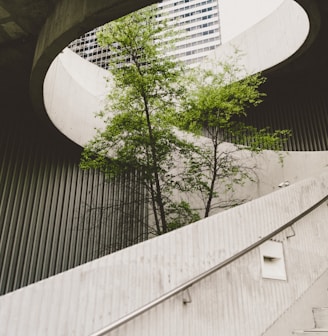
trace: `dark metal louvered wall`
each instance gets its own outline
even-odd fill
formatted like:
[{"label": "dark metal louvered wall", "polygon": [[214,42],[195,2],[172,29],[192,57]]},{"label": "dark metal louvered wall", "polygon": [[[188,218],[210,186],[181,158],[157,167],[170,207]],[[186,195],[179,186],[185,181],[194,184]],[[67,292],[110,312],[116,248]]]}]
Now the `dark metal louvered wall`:
[{"label": "dark metal louvered wall", "polygon": [[328,95],[324,94],[303,94],[301,93],[297,96],[288,96],[283,98],[273,99],[265,99],[261,105],[248,115],[247,122],[248,123],[259,128],[263,128],[270,126],[273,130],[282,129],[291,129],[292,135],[288,141],[284,149],[290,151],[324,151],[328,150]]},{"label": "dark metal louvered wall", "polygon": [[83,171],[78,168],[79,151],[62,154],[60,144],[51,145],[34,139],[33,132],[29,133],[22,131],[23,127],[0,127],[0,291],[0,295],[66,270],[103,255],[131,245],[147,238],[146,217],[146,207],[139,204],[144,204],[143,191],[139,186],[136,175],[120,177],[114,182],[106,182],[103,175],[96,171]]}]

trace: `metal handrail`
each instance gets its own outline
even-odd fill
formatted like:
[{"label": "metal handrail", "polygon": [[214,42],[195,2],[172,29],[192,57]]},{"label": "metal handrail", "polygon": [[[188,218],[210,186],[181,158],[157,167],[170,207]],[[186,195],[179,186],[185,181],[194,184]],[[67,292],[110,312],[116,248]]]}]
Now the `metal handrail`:
[{"label": "metal handrail", "polygon": [[186,290],[193,285],[219,270],[223,268],[246,254],[256,248],[276,235],[292,225],[299,220],[314,210],[327,200],[328,200],[328,195],[327,195],[308,209],[285,224],[246,248],[227,259],[179,286],[171,290],[165,294],[143,306],[126,315],[107,326],[90,335],[91,336],[103,336],[107,333],[114,330],[133,319],[156,306],[161,303],[178,294]]}]

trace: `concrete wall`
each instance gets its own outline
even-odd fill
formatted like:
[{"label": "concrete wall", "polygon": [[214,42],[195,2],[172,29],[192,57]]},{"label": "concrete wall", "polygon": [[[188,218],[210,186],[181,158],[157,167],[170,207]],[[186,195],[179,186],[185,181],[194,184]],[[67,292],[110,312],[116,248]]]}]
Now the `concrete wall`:
[{"label": "concrete wall", "polygon": [[[0,335],[88,335],[136,309],[235,254],[292,219],[327,194],[328,174],[308,179],[251,202],[172,232],[97,260],[4,296],[0,298]],[[263,279],[261,273],[259,249],[254,250],[229,266],[190,288],[191,303],[184,305],[182,301],[184,294],[178,295],[124,326],[111,334],[118,335],[260,335],[267,329],[327,270],[328,234],[326,222],[328,207],[324,204],[299,222],[274,238],[283,243],[288,281]]]},{"label": "concrete wall", "polygon": [[268,1],[258,0],[250,0],[246,2],[239,0],[220,0],[219,6],[220,12],[220,27],[222,38],[223,43],[227,42],[244,31],[252,26],[256,23],[262,20],[281,4],[285,0],[272,0]]},{"label": "concrete wall", "polygon": [[229,59],[236,48],[242,52],[241,64],[244,64],[249,73],[254,73],[263,71],[285,61],[298,51],[306,40],[310,31],[310,25],[308,16],[302,7],[294,1],[286,0],[269,15],[255,25],[215,50],[209,57],[209,66],[213,67],[213,61],[223,61]]},{"label": "concrete wall", "polygon": [[95,128],[100,128],[104,124],[100,119],[95,117],[95,114],[100,112],[105,106],[106,95],[109,90],[106,80],[109,76],[109,72],[85,60],[67,48],[52,62],[44,82],[44,94],[45,106],[52,123],[64,134],[73,141],[83,147],[95,134]]},{"label": "concrete wall", "polygon": [[264,151],[262,154],[258,155],[253,159],[256,163],[258,168],[256,170],[258,181],[255,183],[249,183],[237,191],[249,199],[253,199],[270,193],[279,189],[280,184],[287,181],[291,184],[294,184],[305,179],[323,172],[328,172],[328,151],[314,152],[281,152],[283,159],[283,164],[280,163],[277,154],[271,151]]},{"label": "concrete wall", "polygon": [[323,275],[319,277],[307,291],[287,310],[267,329],[263,336],[291,336],[293,330],[307,330],[314,327],[314,320],[312,310],[314,308],[328,307],[328,270]]}]

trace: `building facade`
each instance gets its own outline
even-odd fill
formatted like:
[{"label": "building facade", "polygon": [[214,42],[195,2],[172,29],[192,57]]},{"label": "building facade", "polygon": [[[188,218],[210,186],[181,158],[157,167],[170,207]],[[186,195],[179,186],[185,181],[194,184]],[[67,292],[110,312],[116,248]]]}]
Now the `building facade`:
[{"label": "building facade", "polygon": [[[203,60],[209,53],[221,44],[218,0],[164,0],[158,4],[159,14],[159,19],[163,18],[168,19],[169,23],[178,31],[179,37],[175,45],[176,48],[170,52],[170,56],[173,56],[190,65],[197,64]],[[97,43],[96,33],[102,28],[100,27],[85,34],[78,39],[72,42],[69,47],[80,56],[97,65],[103,68],[107,68],[110,55],[110,49],[101,47]]]},{"label": "building facade", "polygon": [[221,39],[219,17],[219,9],[218,0],[206,0],[202,1],[198,0],[164,0],[158,5],[161,16],[166,18],[175,25],[178,30],[181,37],[176,44],[176,49],[171,52],[172,55],[188,64],[196,64],[202,61],[207,56],[209,52],[213,50],[221,44]]}]

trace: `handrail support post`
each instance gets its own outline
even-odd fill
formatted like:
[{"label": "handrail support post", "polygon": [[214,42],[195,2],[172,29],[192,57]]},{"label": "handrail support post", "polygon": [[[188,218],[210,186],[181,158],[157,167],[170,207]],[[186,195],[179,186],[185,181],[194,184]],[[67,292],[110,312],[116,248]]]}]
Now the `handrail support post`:
[{"label": "handrail support post", "polygon": [[[191,287],[186,288],[183,292],[183,304],[185,305],[192,302],[191,294],[190,293],[189,288]],[[185,295],[186,293],[186,297]]]}]

